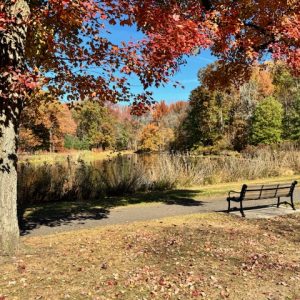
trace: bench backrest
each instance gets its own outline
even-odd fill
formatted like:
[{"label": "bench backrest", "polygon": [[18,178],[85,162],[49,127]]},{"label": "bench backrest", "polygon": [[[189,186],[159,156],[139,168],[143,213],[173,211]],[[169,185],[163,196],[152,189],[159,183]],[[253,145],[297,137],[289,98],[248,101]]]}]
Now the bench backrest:
[{"label": "bench backrest", "polygon": [[292,182],[294,183],[271,184],[272,185],[254,185],[246,186],[248,185],[243,185],[241,193],[242,198],[245,200],[251,200],[266,199],[280,197],[290,197],[293,193],[295,187],[297,183],[296,181]]}]

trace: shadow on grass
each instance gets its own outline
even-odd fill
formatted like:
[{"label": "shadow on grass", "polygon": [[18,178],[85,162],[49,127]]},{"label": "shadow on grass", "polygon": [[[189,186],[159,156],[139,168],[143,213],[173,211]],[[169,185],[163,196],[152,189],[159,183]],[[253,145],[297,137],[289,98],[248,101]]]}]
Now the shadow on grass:
[{"label": "shadow on grass", "polygon": [[163,203],[167,205],[198,206],[203,205],[203,202],[194,199],[201,194],[202,190],[171,190],[169,191],[164,191],[142,192],[130,195],[111,197],[106,197],[93,201],[84,201],[44,203],[32,206],[27,208],[20,223],[21,235],[29,234],[31,231],[42,226],[56,227],[73,223],[83,224],[88,220],[100,220],[108,217],[111,208],[133,204],[152,203]]}]

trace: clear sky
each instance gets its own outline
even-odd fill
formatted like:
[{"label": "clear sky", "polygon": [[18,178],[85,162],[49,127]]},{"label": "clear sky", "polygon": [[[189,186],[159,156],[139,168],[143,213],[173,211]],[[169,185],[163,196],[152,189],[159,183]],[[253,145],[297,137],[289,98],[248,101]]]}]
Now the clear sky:
[{"label": "clear sky", "polygon": [[[179,72],[172,78],[170,83],[164,87],[156,88],[152,88],[151,91],[153,91],[153,96],[156,101],[164,100],[169,103],[179,100],[188,100],[190,92],[196,87],[198,86],[197,74],[199,69],[206,66],[207,64],[211,63],[216,59],[210,55],[209,51],[202,51],[199,55],[191,57],[186,57],[187,64],[180,67]],[[107,26],[110,32],[109,39],[113,42],[118,44],[122,41],[127,41],[131,40],[135,41],[143,38],[143,34],[137,31],[135,27]],[[131,83],[133,92],[142,92],[142,87],[138,80],[133,79]],[[179,87],[175,88],[174,89],[173,85],[176,80],[186,87],[183,89]]]},{"label": "clear sky", "polygon": [[[203,51],[200,55],[192,57],[187,57],[187,64],[180,67],[179,72],[175,76],[171,78],[171,82],[164,87],[154,88],[150,89],[153,91],[153,96],[156,101],[166,100],[167,104],[168,103],[180,100],[188,100],[190,92],[199,85],[197,74],[199,69],[214,61],[214,57],[212,57],[208,51]],[[143,87],[139,85],[137,81],[133,83],[133,91],[141,91]],[[180,87],[174,88],[173,84],[176,81],[180,82],[185,88],[183,89]]]}]

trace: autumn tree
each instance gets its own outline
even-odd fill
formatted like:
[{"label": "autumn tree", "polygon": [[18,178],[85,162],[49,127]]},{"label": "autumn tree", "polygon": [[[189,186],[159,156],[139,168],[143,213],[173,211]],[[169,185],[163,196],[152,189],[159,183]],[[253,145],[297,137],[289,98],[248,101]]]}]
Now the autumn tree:
[{"label": "autumn tree", "polygon": [[[200,1],[178,0],[177,2],[186,8],[193,3],[200,3],[202,10],[202,15],[197,17],[204,19],[208,27],[212,29],[210,39],[211,43],[210,47],[212,54],[218,57],[218,63],[213,66],[212,70],[205,79],[207,85],[214,87],[220,86],[221,87],[228,86],[229,83],[238,86],[245,81],[245,78],[250,78],[252,71],[252,65],[263,60],[266,56],[270,56],[275,60],[282,60],[295,75],[299,76],[299,69],[300,59],[299,50],[300,46],[299,29],[300,22],[299,17],[300,5],[299,1],[290,1],[280,0],[275,2],[271,0],[263,1],[252,1],[204,0]],[[189,16],[191,19],[196,17],[196,13],[192,10]],[[162,1],[169,4],[173,1]]]},{"label": "autumn tree", "polygon": [[64,139],[66,134],[74,134],[76,130],[76,125],[71,112],[67,105],[62,103],[47,93],[44,92],[40,92],[30,98],[30,101],[27,106],[23,109],[21,116],[19,138],[19,150],[24,151],[44,150],[52,152],[62,150],[64,147]]},{"label": "autumn tree", "polygon": [[58,150],[64,149],[64,144],[65,136],[74,134],[76,132],[77,126],[74,119],[71,111],[69,107],[64,103],[58,103],[61,104],[56,107],[60,109],[57,113],[58,127],[57,135],[57,139],[58,143],[53,143],[53,144],[55,151],[60,151]]},{"label": "autumn tree", "polygon": [[132,115],[130,111],[130,107],[118,105],[114,104],[115,105],[108,106],[110,114],[114,117],[115,121],[114,121],[116,132],[116,139],[115,150],[137,150],[137,145],[136,147],[137,140],[138,120],[134,120]]},{"label": "autumn tree", "polygon": [[155,123],[151,123],[147,125],[141,130],[141,131],[139,135],[139,144],[138,149],[143,152],[154,152],[167,150],[170,143],[173,141],[174,137],[174,132],[169,128],[160,127],[154,124]]},{"label": "autumn tree", "polygon": [[264,98],[273,95],[275,88],[273,81],[273,76],[272,71],[267,64],[258,65],[253,66],[249,81],[245,82],[237,88],[232,88],[230,92],[231,101],[229,133],[231,137],[231,142],[234,150],[240,151],[244,149],[250,141],[249,140],[253,114],[256,107]]},{"label": "autumn tree", "polygon": [[155,151],[159,151],[160,145],[159,127],[157,125],[153,124],[150,123],[144,127],[140,133],[139,138],[139,150],[145,152]]},{"label": "autumn tree", "polygon": [[[223,102],[222,106],[227,107],[227,116],[225,111],[224,117],[228,119],[227,134],[229,141],[228,141],[234,150],[240,151],[244,149],[250,141],[249,139],[252,119],[256,106],[267,97],[275,95],[275,92],[277,88],[274,81],[274,64],[269,61],[262,64],[255,64],[251,67],[249,67],[249,80],[237,86],[229,82],[227,86],[221,89],[221,91]],[[215,88],[210,87],[205,79],[211,77],[218,62],[210,65],[199,71],[199,76],[200,83],[210,89],[219,91],[218,86]]]},{"label": "autumn tree", "polygon": [[[16,215],[17,175],[16,171],[17,157],[17,137],[20,120],[20,114],[34,88],[40,85],[45,87],[54,96],[66,96],[69,101],[88,98],[103,101],[133,100],[132,110],[137,113],[143,113],[151,103],[150,93],[146,91],[138,95],[132,95],[127,78],[133,73],[137,75],[145,89],[152,85],[158,85],[162,82],[167,82],[167,77],[176,71],[176,55],[163,58],[164,54],[156,51],[158,42],[150,34],[147,40],[116,45],[107,38],[106,24],[132,25],[136,21],[143,29],[147,18],[151,18],[143,2],[83,0],[69,1],[51,0],[45,1],[5,0],[0,2],[0,126],[1,133],[0,140],[1,165],[0,192],[0,204],[2,208],[0,214],[0,249],[4,252],[10,252],[17,248],[19,234]],[[197,40],[197,44],[201,44],[200,33],[193,32]],[[184,44],[185,37],[181,40]]]},{"label": "autumn tree", "polygon": [[[235,82],[247,77],[249,66],[270,51],[274,58],[283,58],[295,73],[299,72],[299,22],[300,1],[277,1],[179,0],[103,0],[60,0],[35,1],[15,0],[1,0],[0,5],[0,98],[1,156],[0,206],[2,207],[0,215],[0,248],[5,252],[15,249],[18,242],[18,231],[16,215],[16,143],[21,111],[31,90],[39,83],[45,85],[52,94],[65,95],[70,102],[85,97],[110,101],[133,100],[132,111],[138,114],[143,113],[151,103],[150,92],[146,91],[139,95],[132,95],[128,81],[128,75],[135,73],[145,89],[152,85],[168,82],[168,77],[175,73],[183,60],[183,54],[197,53],[199,49],[210,47],[212,53],[220,59],[219,64],[214,70],[213,78],[219,78],[218,82],[228,83],[228,78]],[[134,24],[145,33],[145,39],[135,43],[114,44],[106,37],[105,24],[117,24],[125,26]]]},{"label": "autumn tree", "polygon": [[167,115],[169,111],[169,107],[168,106],[165,102],[166,101],[161,101],[158,103],[153,107],[152,114],[153,121],[159,124],[162,118]]},{"label": "autumn tree", "polygon": [[187,111],[187,115],[182,124],[180,130],[177,135],[177,143],[179,148],[188,149],[199,146],[212,146],[221,138],[224,133],[226,116],[223,111],[225,108],[224,104],[222,108],[223,95],[218,92],[213,92],[202,86],[200,86],[192,91],[189,100],[189,107]]},{"label": "autumn tree", "polygon": [[20,128],[19,137],[19,150],[22,151],[34,152],[37,149],[43,144],[43,141],[32,131],[34,130],[24,127],[21,126]]},{"label": "autumn tree", "polygon": [[105,150],[107,148],[114,148],[116,141],[116,136],[114,124],[114,121],[111,117],[107,108],[102,106],[97,102],[85,101],[75,115],[75,118],[77,122],[77,135],[81,140],[85,139],[89,145],[89,149],[96,148],[100,148]]}]

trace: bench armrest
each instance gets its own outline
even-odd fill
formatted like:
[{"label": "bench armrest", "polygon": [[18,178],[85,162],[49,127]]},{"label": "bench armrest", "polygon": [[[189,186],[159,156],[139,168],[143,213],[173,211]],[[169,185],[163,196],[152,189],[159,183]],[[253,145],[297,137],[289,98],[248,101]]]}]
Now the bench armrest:
[{"label": "bench armrest", "polygon": [[234,191],[232,190],[228,192],[228,197],[231,197],[231,193],[240,194],[240,192]]}]

